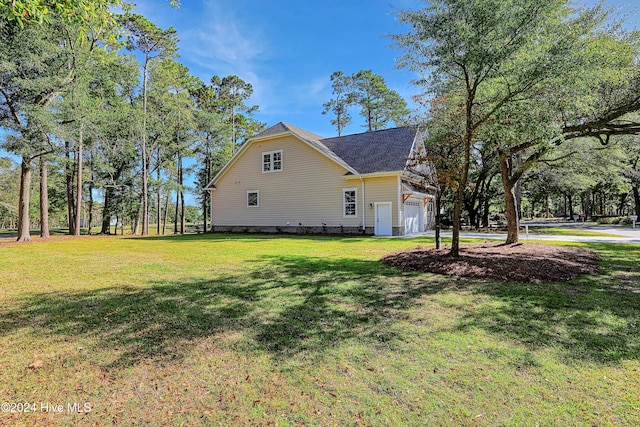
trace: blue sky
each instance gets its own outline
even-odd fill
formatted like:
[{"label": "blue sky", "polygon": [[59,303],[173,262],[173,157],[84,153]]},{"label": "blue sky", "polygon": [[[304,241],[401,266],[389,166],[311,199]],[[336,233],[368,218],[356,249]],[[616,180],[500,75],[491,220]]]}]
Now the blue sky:
[{"label": "blue sky", "polygon": [[[326,0],[322,1],[288,0],[183,0],[179,10],[172,9],[167,2],[156,0],[138,0],[136,10],[163,28],[171,26],[177,29],[180,40],[180,61],[206,83],[214,75],[226,76],[234,73],[254,86],[254,94],[250,103],[259,105],[260,111],[255,117],[269,125],[285,121],[326,137],[337,135],[330,123],[331,115],[322,115],[322,104],[331,98],[330,74],[338,69],[348,74],[367,68],[383,76],[390,88],[395,90],[408,100],[420,90],[410,83],[416,76],[406,70],[396,69],[395,62],[400,52],[390,47],[391,41],[386,35],[406,32],[407,28],[396,22],[396,10],[401,9],[416,9],[424,4],[419,0]],[[607,0],[606,5],[614,8],[618,14],[627,15],[628,26],[640,28],[638,10],[633,0]],[[363,120],[355,109],[352,113],[353,122],[344,133],[363,132]],[[581,3],[592,6],[597,1],[589,0]]]},{"label": "blue sky", "polygon": [[[255,117],[269,125],[285,121],[324,136],[334,136],[336,131],[330,123],[331,115],[322,115],[322,104],[331,98],[330,74],[338,69],[348,74],[367,68],[385,78],[388,86],[408,98],[417,91],[409,82],[416,76],[405,70],[396,70],[395,59],[400,53],[391,48],[391,40],[384,36],[407,31],[395,21],[396,9],[417,8],[420,4],[419,0],[373,0],[361,1],[329,0],[312,2],[306,1],[213,0],[205,1],[183,0],[180,9],[174,10],[157,0],[137,1],[136,10],[163,28],[171,26],[177,29],[180,40],[180,61],[206,83],[215,74],[222,76],[236,74],[253,85],[254,93],[251,102],[260,106],[260,111]],[[363,120],[355,110],[352,115],[355,122],[345,132],[352,133],[363,131]]]}]

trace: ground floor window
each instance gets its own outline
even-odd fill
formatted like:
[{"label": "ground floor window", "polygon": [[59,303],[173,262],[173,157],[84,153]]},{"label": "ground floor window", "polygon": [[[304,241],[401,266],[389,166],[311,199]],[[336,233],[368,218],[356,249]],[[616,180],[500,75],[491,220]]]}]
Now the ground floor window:
[{"label": "ground floor window", "polygon": [[257,190],[251,190],[247,191],[247,207],[259,207],[259,191]]},{"label": "ground floor window", "polygon": [[343,217],[357,217],[357,191],[354,187],[349,189],[343,189]]}]

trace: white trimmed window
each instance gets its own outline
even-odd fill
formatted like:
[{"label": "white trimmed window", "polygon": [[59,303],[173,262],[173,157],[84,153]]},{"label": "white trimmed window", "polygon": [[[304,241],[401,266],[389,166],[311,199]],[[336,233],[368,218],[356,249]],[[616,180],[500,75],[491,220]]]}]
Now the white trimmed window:
[{"label": "white trimmed window", "polygon": [[343,217],[357,217],[357,189],[353,188],[349,188],[347,189],[343,189]]},{"label": "white trimmed window", "polygon": [[282,150],[275,150],[277,151],[262,152],[262,173],[278,172],[283,170],[283,154]]},{"label": "white trimmed window", "polygon": [[259,207],[259,191],[257,190],[248,190],[247,193],[247,207]]}]

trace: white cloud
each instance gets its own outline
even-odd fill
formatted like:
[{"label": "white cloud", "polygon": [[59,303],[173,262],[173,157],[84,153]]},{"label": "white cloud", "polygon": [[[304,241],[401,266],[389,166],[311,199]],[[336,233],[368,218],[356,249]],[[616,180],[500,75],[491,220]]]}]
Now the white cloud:
[{"label": "white cloud", "polygon": [[235,15],[231,9],[221,6],[220,2],[206,1],[202,12],[195,21],[190,21],[189,28],[181,29],[179,35],[180,39],[181,55],[209,71],[219,74],[236,74],[243,79],[249,81],[257,81],[258,67],[257,61],[263,58],[266,50],[265,39],[258,29],[250,25],[242,23]]},{"label": "white cloud", "polygon": [[328,76],[324,75],[314,79],[304,85],[308,96],[314,97],[318,97],[320,96],[325,97],[328,89],[330,85],[330,77]]},{"label": "white cloud", "polygon": [[187,63],[193,73],[207,83],[213,75],[237,75],[245,81],[252,84],[254,91],[249,103],[259,105],[262,112],[269,110],[274,99],[273,81],[269,81],[267,63],[270,57],[267,36],[264,29],[257,24],[251,23],[240,17],[234,11],[233,4],[219,1],[205,1],[196,15],[179,25],[175,25],[179,31],[181,59]]},{"label": "white cloud", "polygon": [[233,74],[252,84],[254,92],[248,103],[259,106],[260,111],[255,117],[271,124],[285,116],[302,115],[309,109],[319,115],[322,110],[322,104],[328,100],[331,92],[329,74],[324,72],[320,75],[312,76],[304,75],[309,70],[297,69],[296,59],[291,56],[291,62],[281,69],[283,59],[291,55],[288,45],[277,45],[276,27],[252,13],[240,10],[233,0],[210,0],[190,2],[188,6],[178,10],[158,6],[157,0],[139,0],[137,10],[164,28],[170,25],[178,30],[180,61],[190,68],[191,73],[208,83],[213,75],[225,76]]}]

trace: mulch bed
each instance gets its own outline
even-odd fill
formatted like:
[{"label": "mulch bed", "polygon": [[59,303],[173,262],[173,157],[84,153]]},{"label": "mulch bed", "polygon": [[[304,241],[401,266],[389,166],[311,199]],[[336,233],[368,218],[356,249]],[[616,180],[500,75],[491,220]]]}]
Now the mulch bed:
[{"label": "mulch bed", "polygon": [[407,270],[436,273],[455,276],[487,279],[503,281],[534,282],[535,283],[569,281],[577,278],[582,275],[591,275],[599,273],[599,254],[586,249],[566,246],[554,246],[539,244],[515,244],[509,245],[494,243],[477,244],[461,246],[459,258],[449,255],[449,246],[439,250],[419,246],[414,248],[390,254],[380,260],[385,264]]}]

